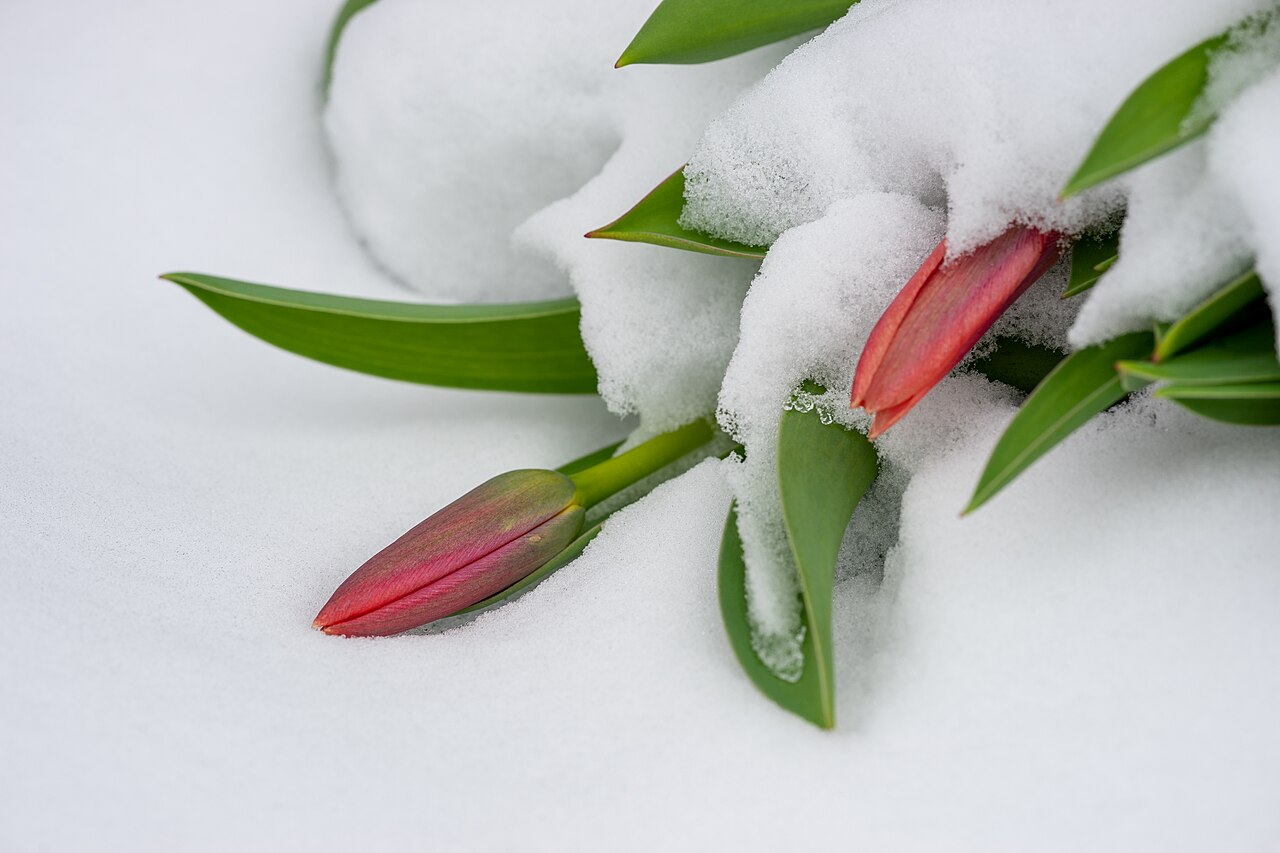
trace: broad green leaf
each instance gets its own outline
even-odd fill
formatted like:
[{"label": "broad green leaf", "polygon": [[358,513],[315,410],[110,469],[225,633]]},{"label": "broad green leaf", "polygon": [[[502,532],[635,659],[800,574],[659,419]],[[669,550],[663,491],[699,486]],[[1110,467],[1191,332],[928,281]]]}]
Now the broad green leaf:
[{"label": "broad green leaf", "polygon": [[1114,366],[1118,360],[1139,358],[1152,352],[1153,339],[1150,333],[1135,333],[1118,338],[1103,345],[1078,351],[1064,359],[1028,397],[999,440],[985,468],[965,513],[971,512],[990,499],[1024,470],[1092,417],[1118,402],[1126,395]]},{"label": "broad green leaf", "polygon": [[706,62],[731,56],[780,40],[824,27],[844,16],[856,0],[677,0],[663,0],[618,59],[616,67],[642,63],[689,64]]},{"label": "broad green leaf", "polygon": [[703,234],[680,226],[678,221],[683,209],[685,180],[680,169],[656,187],[629,211],[613,222],[585,235],[590,238],[602,238],[647,243],[709,254],[758,259],[763,258],[768,248],[753,247]]},{"label": "broad green leaf", "polygon": [[1208,68],[1213,53],[1227,44],[1230,35],[1223,33],[1202,42],[1179,56],[1148,77],[1121,105],[1099,135],[1084,161],[1062,190],[1062,196],[1067,197],[1121,174],[1191,140],[1206,130],[1216,117],[1212,112],[1194,110],[1208,79]]},{"label": "broad green leaf", "polygon": [[601,532],[605,518],[583,532],[583,533],[566,547],[561,553],[526,577],[507,588],[448,617],[443,617],[448,619],[494,607],[515,597],[534,586],[559,569],[567,565],[581,555],[589,543]]},{"label": "broad green leaf", "polygon": [[861,433],[822,422],[817,412],[785,411],[782,416],[777,463],[785,530],[800,583],[805,628],[801,649],[804,661],[800,678],[793,682],[782,680],[762,663],[752,645],[752,631],[746,607],[745,570],[735,511],[731,508],[723,535],[719,566],[719,594],[722,613],[730,642],[744,670],[761,691],[783,707],[825,729],[834,726],[834,673],[832,653],[832,592],[835,563],[843,535],[858,502],[877,474],[877,458],[873,447]]},{"label": "broad green leaf", "polygon": [[175,273],[161,277],[180,285],[231,323],[265,341],[286,350],[336,366],[392,379],[450,387],[546,393],[594,393],[597,379],[578,332],[580,309],[574,298],[519,304],[440,306],[361,299],[293,290],[192,273]]},{"label": "broad green leaf", "polygon": [[1038,345],[1030,345],[1013,338],[998,338],[994,351],[971,364],[972,369],[983,374],[988,378],[1011,386],[1028,395],[1065,357],[1063,353]]},{"label": "broad green leaf", "polygon": [[1163,361],[1218,333],[1227,322],[1255,303],[1261,303],[1265,295],[1261,282],[1255,272],[1251,270],[1229,283],[1176,322],[1160,331],[1157,337],[1154,360]]},{"label": "broad green leaf", "polygon": [[1071,265],[1069,283],[1062,295],[1064,299],[1073,297],[1090,289],[1118,257],[1119,231],[1100,237],[1085,237],[1076,242],[1072,249]]},{"label": "broad green leaf", "polygon": [[322,85],[323,91],[327,94],[332,78],[333,65],[338,45],[342,35],[347,25],[356,14],[373,4],[377,0],[346,0],[335,19],[331,28],[325,52],[325,60],[324,73]]},{"label": "broad green leaf", "polygon": [[1261,382],[1251,384],[1229,385],[1171,385],[1156,391],[1156,396],[1171,400],[1202,416],[1221,421],[1243,425],[1280,425],[1280,382]]},{"label": "broad green leaf", "polygon": [[1143,384],[1165,381],[1183,385],[1231,385],[1256,382],[1280,382],[1280,363],[1276,359],[1274,329],[1268,320],[1162,362],[1142,361],[1119,361],[1116,366],[1121,374],[1133,376]]}]

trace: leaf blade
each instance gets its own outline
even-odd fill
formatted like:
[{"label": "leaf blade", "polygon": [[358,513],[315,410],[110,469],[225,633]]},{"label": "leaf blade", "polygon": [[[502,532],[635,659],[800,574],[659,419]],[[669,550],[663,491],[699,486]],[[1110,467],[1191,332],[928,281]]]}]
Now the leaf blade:
[{"label": "leaf blade", "polygon": [[330,30],[325,51],[324,71],[322,81],[322,91],[327,95],[332,79],[333,67],[338,46],[346,27],[354,16],[378,0],[347,0],[336,15]]},{"label": "leaf blade", "polygon": [[195,273],[173,273],[161,277],[179,285],[228,321],[267,343],[323,363],[391,379],[447,387],[544,393],[595,393],[596,376],[578,331],[580,310],[574,298],[510,305],[439,306],[360,299],[280,288]]},{"label": "leaf blade", "polygon": [[1190,141],[1208,129],[1215,116],[1210,113],[1193,117],[1193,110],[1208,80],[1208,69],[1212,54],[1228,43],[1228,33],[1223,33],[1205,40],[1171,60],[1143,81],[1116,110],[1097,138],[1083,161],[1060,193],[1064,198],[1113,178]]},{"label": "leaf blade", "polygon": [[824,27],[843,16],[857,0],[789,0],[785,4],[772,0],[663,0],[623,52],[615,66],[620,68],[632,64],[696,64],[720,59],[806,32]]},{"label": "leaf blade", "polygon": [[1280,361],[1277,361],[1274,345],[1274,331],[1270,322],[1263,321],[1165,361],[1122,361],[1117,363],[1117,369],[1123,374],[1131,375],[1145,383],[1165,381],[1185,386],[1196,385],[1234,385],[1257,382],[1280,381]]},{"label": "leaf blade", "polygon": [[1196,344],[1212,336],[1229,320],[1252,304],[1266,298],[1261,281],[1254,270],[1250,270],[1227,284],[1174,323],[1161,331],[1157,338],[1154,360],[1161,361],[1187,350]]},{"label": "leaf blade", "polygon": [[1118,257],[1119,231],[1099,237],[1085,237],[1076,242],[1072,248],[1071,264],[1068,284],[1062,295],[1063,299],[1071,298],[1092,288],[1095,284]]},{"label": "leaf blade", "polygon": [[754,247],[718,238],[682,227],[678,222],[683,209],[685,180],[682,168],[654,188],[631,209],[609,224],[587,233],[585,237],[648,243],[661,246],[714,255],[755,259],[763,259],[768,248]]},{"label": "leaf blade", "polygon": [[1239,385],[1171,385],[1155,391],[1155,395],[1172,401],[1204,417],[1238,425],[1257,426],[1271,426],[1280,424],[1280,382],[1262,382]]},{"label": "leaf blade", "polygon": [[1001,436],[991,454],[964,514],[971,512],[989,500],[1028,467],[1091,418],[1122,399],[1127,394],[1114,367],[1116,361],[1140,357],[1152,351],[1152,334],[1143,332],[1123,336],[1100,346],[1078,351],[1062,361],[1030,395]]}]

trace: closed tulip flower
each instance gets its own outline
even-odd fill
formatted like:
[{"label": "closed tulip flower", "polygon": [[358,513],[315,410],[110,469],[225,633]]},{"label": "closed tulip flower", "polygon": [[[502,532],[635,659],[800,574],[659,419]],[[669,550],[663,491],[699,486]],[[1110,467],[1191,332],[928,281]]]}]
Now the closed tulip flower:
[{"label": "closed tulip flower", "polygon": [[850,405],[864,408],[875,416],[869,435],[873,439],[899,420],[959,363],[1000,315],[1036,280],[1055,263],[1060,253],[1060,235],[1017,225],[967,255],[944,264],[947,241],[943,240],[885,311],[871,333],[857,366]]}]

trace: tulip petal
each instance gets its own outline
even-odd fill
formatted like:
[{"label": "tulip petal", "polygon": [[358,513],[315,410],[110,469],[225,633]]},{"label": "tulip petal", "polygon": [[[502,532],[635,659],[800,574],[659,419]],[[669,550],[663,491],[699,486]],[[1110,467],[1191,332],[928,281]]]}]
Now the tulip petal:
[{"label": "tulip petal", "polygon": [[571,479],[557,472],[540,470],[515,470],[491,479],[423,521],[365,563],[340,585],[315,619],[315,626],[322,628],[349,621],[378,610],[502,549],[569,507],[574,501],[575,487]]},{"label": "tulip petal", "polygon": [[387,636],[415,628],[449,615],[499,592],[517,582],[556,556],[576,537],[583,524],[585,509],[575,505],[492,552],[408,594],[352,619],[324,626],[324,633],[345,636]]},{"label": "tulip petal", "polygon": [[894,301],[874,330],[857,368],[852,401],[877,415],[873,432],[878,435],[907,412],[966,355],[1001,314],[1058,259],[1060,235],[1025,227],[1013,227],[972,253],[943,266],[937,263],[946,246],[944,240]]}]

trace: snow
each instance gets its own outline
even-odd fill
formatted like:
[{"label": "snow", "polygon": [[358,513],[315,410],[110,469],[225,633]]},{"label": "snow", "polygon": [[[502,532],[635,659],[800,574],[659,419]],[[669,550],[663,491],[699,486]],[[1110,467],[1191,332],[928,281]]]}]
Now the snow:
[{"label": "snow", "polygon": [[[1097,419],[971,517],[957,518],[996,435],[1013,412],[1013,394],[973,374],[952,376],[879,442],[887,473],[853,519],[835,594],[839,729],[823,733],[763,700],[739,670],[722,632],[715,590],[716,551],[729,499],[746,469],[707,461],[616,517],[581,559],[514,603],[446,633],[368,641],[323,637],[308,626],[345,574],[422,517],[503,469],[556,465],[627,431],[598,399],[447,392],[357,376],[280,353],[230,327],[156,273],[183,268],[319,290],[404,299],[352,237],[332,185],[315,83],[332,3],[59,4],[17,0],[0,7],[0,125],[6,127],[0,268],[12,309],[0,314],[0,540],[6,565],[0,609],[10,634],[0,649],[0,848],[19,850],[293,850],[323,846],[563,850],[858,848],[881,850],[1269,850],[1277,836],[1280,575],[1275,574],[1280,456],[1273,431],[1218,426],[1146,397]],[[583,296],[587,341],[605,367],[608,404],[653,430],[715,400],[755,437],[807,369],[845,394],[860,335],[816,339],[868,321],[942,231],[941,198],[904,186],[835,200],[777,242],[737,316],[756,265],[568,236],[607,222],[680,163],[708,119],[777,59],[765,50],[717,67],[617,71],[619,90],[660,92],[586,186],[528,219],[519,238],[553,257]],[[1233,104],[1208,140],[1207,168],[1236,195],[1264,271],[1274,262],[1274,202],[1244,161],[1274,123],[1275,83],[1270,80]],[[1059,281],[1044,281],[1006,330],[1059,342],[1071,315],[1053,313]],[[1230,3],[1158,19],[1151,42],[1188,42]],[[1146,41],[1125,43],[1126,87],[1149,71]],[[471,222],[458,215],[443,224],[442,243],[467,241]],[[463,41],[472,10],[448,11],[440,27]],[[866,2],[864,17],[905,15],[914,5]],[[671,113],[675,137],[665,148],[660,118]],[[1051,64],[1043,38],[1024,51]]]}]

